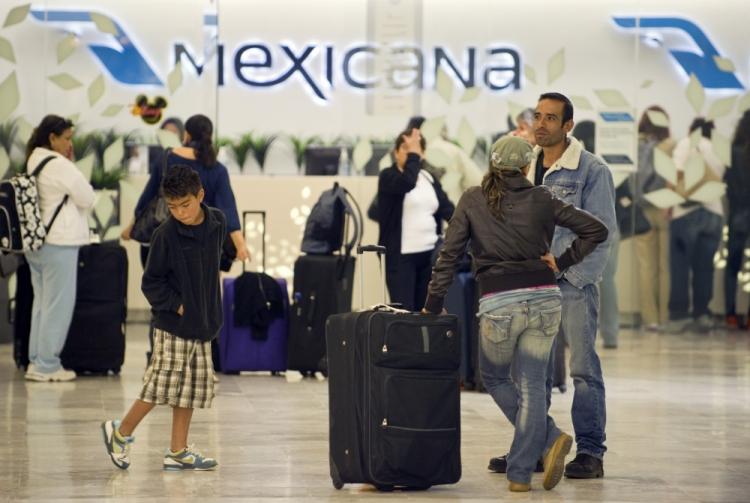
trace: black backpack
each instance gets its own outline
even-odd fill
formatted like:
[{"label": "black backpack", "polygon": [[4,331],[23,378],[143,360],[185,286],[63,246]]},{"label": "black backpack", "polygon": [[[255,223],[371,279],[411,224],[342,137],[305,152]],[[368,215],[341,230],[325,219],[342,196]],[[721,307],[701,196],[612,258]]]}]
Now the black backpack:
[{"label": "black backpack", "polygon": [[[354,246],[362,240],[362,216],[360,208],[356,201],[348,191],[336,182],[332,188],[323,192],[311,211],[306,223],[301,248],[302,252],[314,255],[326,255],[345,248],[345,253],[349,255]],[[351,239],[344,245],[344,240],[347,233],[347,223],[350,219],[354,228]]]},{"label": "black backpack", "polygon": [[45,224],[42,219],[37,182],[37,178],[44,168],[56,156],[50,155],[43,159],[31,174],[22,173],[0,183],[0,251],[12,253],[20,253],[36,251],[42,247],[46,236],[61,210],[68,200],[69,196],[65,195],[61,203],[57,206],[49,223]]}]

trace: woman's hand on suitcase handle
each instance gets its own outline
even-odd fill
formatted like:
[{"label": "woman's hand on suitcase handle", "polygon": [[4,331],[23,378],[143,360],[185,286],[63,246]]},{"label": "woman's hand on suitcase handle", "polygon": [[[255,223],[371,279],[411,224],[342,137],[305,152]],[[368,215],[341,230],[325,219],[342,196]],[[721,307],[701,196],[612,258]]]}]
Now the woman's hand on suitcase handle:
[{"label": "woman's hand on suitcase handle", "polygon": [[231,233],[230,236],[235,246],[237,253],[236,260],[243,262],[251,260],[251,256],[246,244],[242,232],[238,230]]},{"label": "woman's hand on suitcase handle", "polygon": [[[420,310],[420,314],[436,314],[429,311],[425,308],[422,308],[421,312]],[[447,315],[448,313],[446,309],[444,308],[443,307],[439,315]]]}]

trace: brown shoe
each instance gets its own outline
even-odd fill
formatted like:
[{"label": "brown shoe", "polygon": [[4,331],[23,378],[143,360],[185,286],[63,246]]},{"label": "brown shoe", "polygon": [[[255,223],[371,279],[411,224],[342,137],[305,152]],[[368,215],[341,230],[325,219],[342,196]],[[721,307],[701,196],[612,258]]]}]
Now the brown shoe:
[{"label": "brown shoe", "polygon": [[550,448],[544,458],[544,473],[543,486],[545,490],[551,490],[557,485],[562,478],[565,466],[565,457],[569,452],[571,448],[573,440],[571,436],[565,433],[561,433]]},{"label": "brown shoe", "polygon": [[529,492],[531,488],[530,484],[511,481],[509,481],[509,490],[512,492]]}]

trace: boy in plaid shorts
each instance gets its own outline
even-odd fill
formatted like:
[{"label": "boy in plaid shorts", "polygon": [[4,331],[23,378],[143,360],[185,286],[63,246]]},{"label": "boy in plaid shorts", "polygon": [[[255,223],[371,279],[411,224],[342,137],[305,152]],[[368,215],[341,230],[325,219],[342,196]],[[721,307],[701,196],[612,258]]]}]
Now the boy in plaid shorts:
[{"label": "boy in plaid shorts", "polygon": [[222,310],[219,285],[219,263],[226,232],[226,221],[221,211],[203,205],[204,191],[198,174],[188,166],[174,165],[164,176],[161,189],[171,216],[154,232],[142,281],[142,290],[152,308],[155,329],[153,354],[143,380],[144,384],[139,397],[122,420],[108,420],[101,425],[108,454],[118,468],[127,469],[130,464],[129,451],[134,439],[132,435],[137,425],[158,404],[170,405],[173,411],[170,449],[164,454],[163,465],[164,470],[213,470],[217,465],[216,460],[202,455],[187,443],[188,431],[194,408],[209,408],[214,396],[214,374],[211,355],[211,341],[219,332],[222,322]]}]

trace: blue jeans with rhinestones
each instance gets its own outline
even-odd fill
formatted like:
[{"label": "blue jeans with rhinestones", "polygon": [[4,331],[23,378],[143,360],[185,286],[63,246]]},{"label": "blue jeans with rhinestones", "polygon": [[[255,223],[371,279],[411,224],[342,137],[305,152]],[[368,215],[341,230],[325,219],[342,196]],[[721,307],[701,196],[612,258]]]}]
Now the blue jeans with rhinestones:
[{"label": "blue jeans with rhinestones", "polygon": [[[546,372],[554,339],[558,331],[561,318],[561,295],[557,286],[538,290],[528,289],[505,292],[482,298],[479,305],[480,329],[480,369],[483,381],[489,393],[515,429],[514,437],[508,457],[507,478],[515,482],[529,483],[534,469],[539,459],[561,433],[547,413],[546,392]],[[511,364],[514,368],[513,378],[511,374]]]}]

